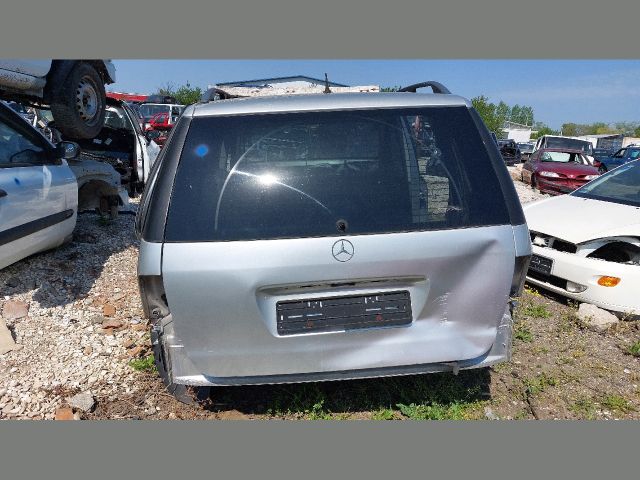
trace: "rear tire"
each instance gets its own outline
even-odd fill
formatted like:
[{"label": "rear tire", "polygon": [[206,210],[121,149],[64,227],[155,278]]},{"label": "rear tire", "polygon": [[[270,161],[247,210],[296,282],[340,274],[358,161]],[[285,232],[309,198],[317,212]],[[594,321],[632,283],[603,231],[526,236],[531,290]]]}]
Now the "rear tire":
[{"label": "rear tire", "polygon": [[601,175],[606,173],[607,172],[607,168],[603,165],[602,164],[599,168],[598,166],[598,170]]},{"label": "rear tire", "polygon": [[80,61],[72,69],[61,85],[55,85],[50,103],[52,113],[57,127],[63,135],[69,138],[85,139],[95,137],[103,127],[105,118],[106,97],[103,78],[91,65]]}]

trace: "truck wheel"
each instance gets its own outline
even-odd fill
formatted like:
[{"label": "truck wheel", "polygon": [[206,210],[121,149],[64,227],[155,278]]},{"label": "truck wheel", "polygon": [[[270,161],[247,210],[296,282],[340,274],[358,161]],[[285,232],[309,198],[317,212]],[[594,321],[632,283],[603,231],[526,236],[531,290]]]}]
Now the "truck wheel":
[{"label": "truck wheel", "polygon": [[72,69],[62,84],[54,87],[50,106],[57,127],[67,138],[94,138],[103,127],[105,116],[106,97],[103,79],[93,67],[87,63],[79,62]]}]

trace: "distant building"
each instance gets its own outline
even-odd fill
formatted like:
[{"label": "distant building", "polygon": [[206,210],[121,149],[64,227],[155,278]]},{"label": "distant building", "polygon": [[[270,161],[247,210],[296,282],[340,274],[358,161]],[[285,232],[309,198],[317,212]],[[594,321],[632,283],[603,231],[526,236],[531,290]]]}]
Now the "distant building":
[{"label": "distant building", "polygon": [[[325,86],[325,80],[301,75],[296,76],[278,77],[249,80],[245,80],[232,82],[223,82],[208,86],[208,88],[217,87],[223,89],[226,87],[238,87],[261,88],[272,86],[276,86],[280,88],[288,88],[311,87],[320,85]],[[348,87],[346,85],[330,81],[328,83],[330,87]]]},{"label": "distant building", "polygon": [[532,132],[532,127],[514,122],[506,121],[502,130],[504,138],[509,139],[513,139],[517,143],[525,143],[530,141]]}]

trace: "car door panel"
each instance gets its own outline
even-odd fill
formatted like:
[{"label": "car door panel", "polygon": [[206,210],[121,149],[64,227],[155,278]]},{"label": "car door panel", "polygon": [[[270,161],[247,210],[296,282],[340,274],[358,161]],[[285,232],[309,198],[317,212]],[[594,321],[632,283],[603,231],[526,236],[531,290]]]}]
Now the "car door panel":
[{"label": "car door panel", "polygon": [[[61,244],[71,233],[75,225],[77,206],[77,180],[65,161],[55,160],[52,146],[32,128],[19,119],[3,110],[0,115],[0,189],[4,194],[0,196],[0,269],[29,255]],[[27,162],[13,164],[12,160],[25,149],[37,151]]]}]

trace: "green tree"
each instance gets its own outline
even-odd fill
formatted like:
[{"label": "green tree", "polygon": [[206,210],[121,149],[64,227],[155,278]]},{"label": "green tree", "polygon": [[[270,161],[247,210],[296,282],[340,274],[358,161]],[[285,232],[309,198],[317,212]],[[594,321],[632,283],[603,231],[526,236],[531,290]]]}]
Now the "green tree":
[{"label": "green tree", "polygon": [[577,136],[578,134],[578,125],[574,123],[564,123],[563,125],[562,123],[561,131],[564,136]]},{"label": "green tree", "polygon": [[187,84],[180,87],[176,90],[174,96],[179,104],[186,105],[197,103],[201,98],[203,93],[201,87],[191,87]]},{"label": "green tree", "polygon": [[471,101],[474,108],[478,113],[489,130],[493,132],[499,136],[503,127],[503,123],[496,114],[496,105],[490,102],[487,97],[482,95],[483,96],[474,97]]},{"label": "green tree", "polygon": [[179,104],[188,105],[195,103],[199,101],[203,93],[202,89],[199,87],[192,87],[188,82],[184,85],[177,87],[173,82],[168,82],[162,87],[158,87],[156,94],[174,97]]},{"label": "green tree", "polygon": [[379,90],[382,92],[396,92],[402,87],[398,86],[394,86],[392,87],[383,87]]},{"label": "green tree", "polygon": [[556,130],[554,130],[542,122],[537,121],[533,125],[533,129],[535,133],[532,133],[531,138],[536,139],[545,135],[557,135],[560,133]]}]

